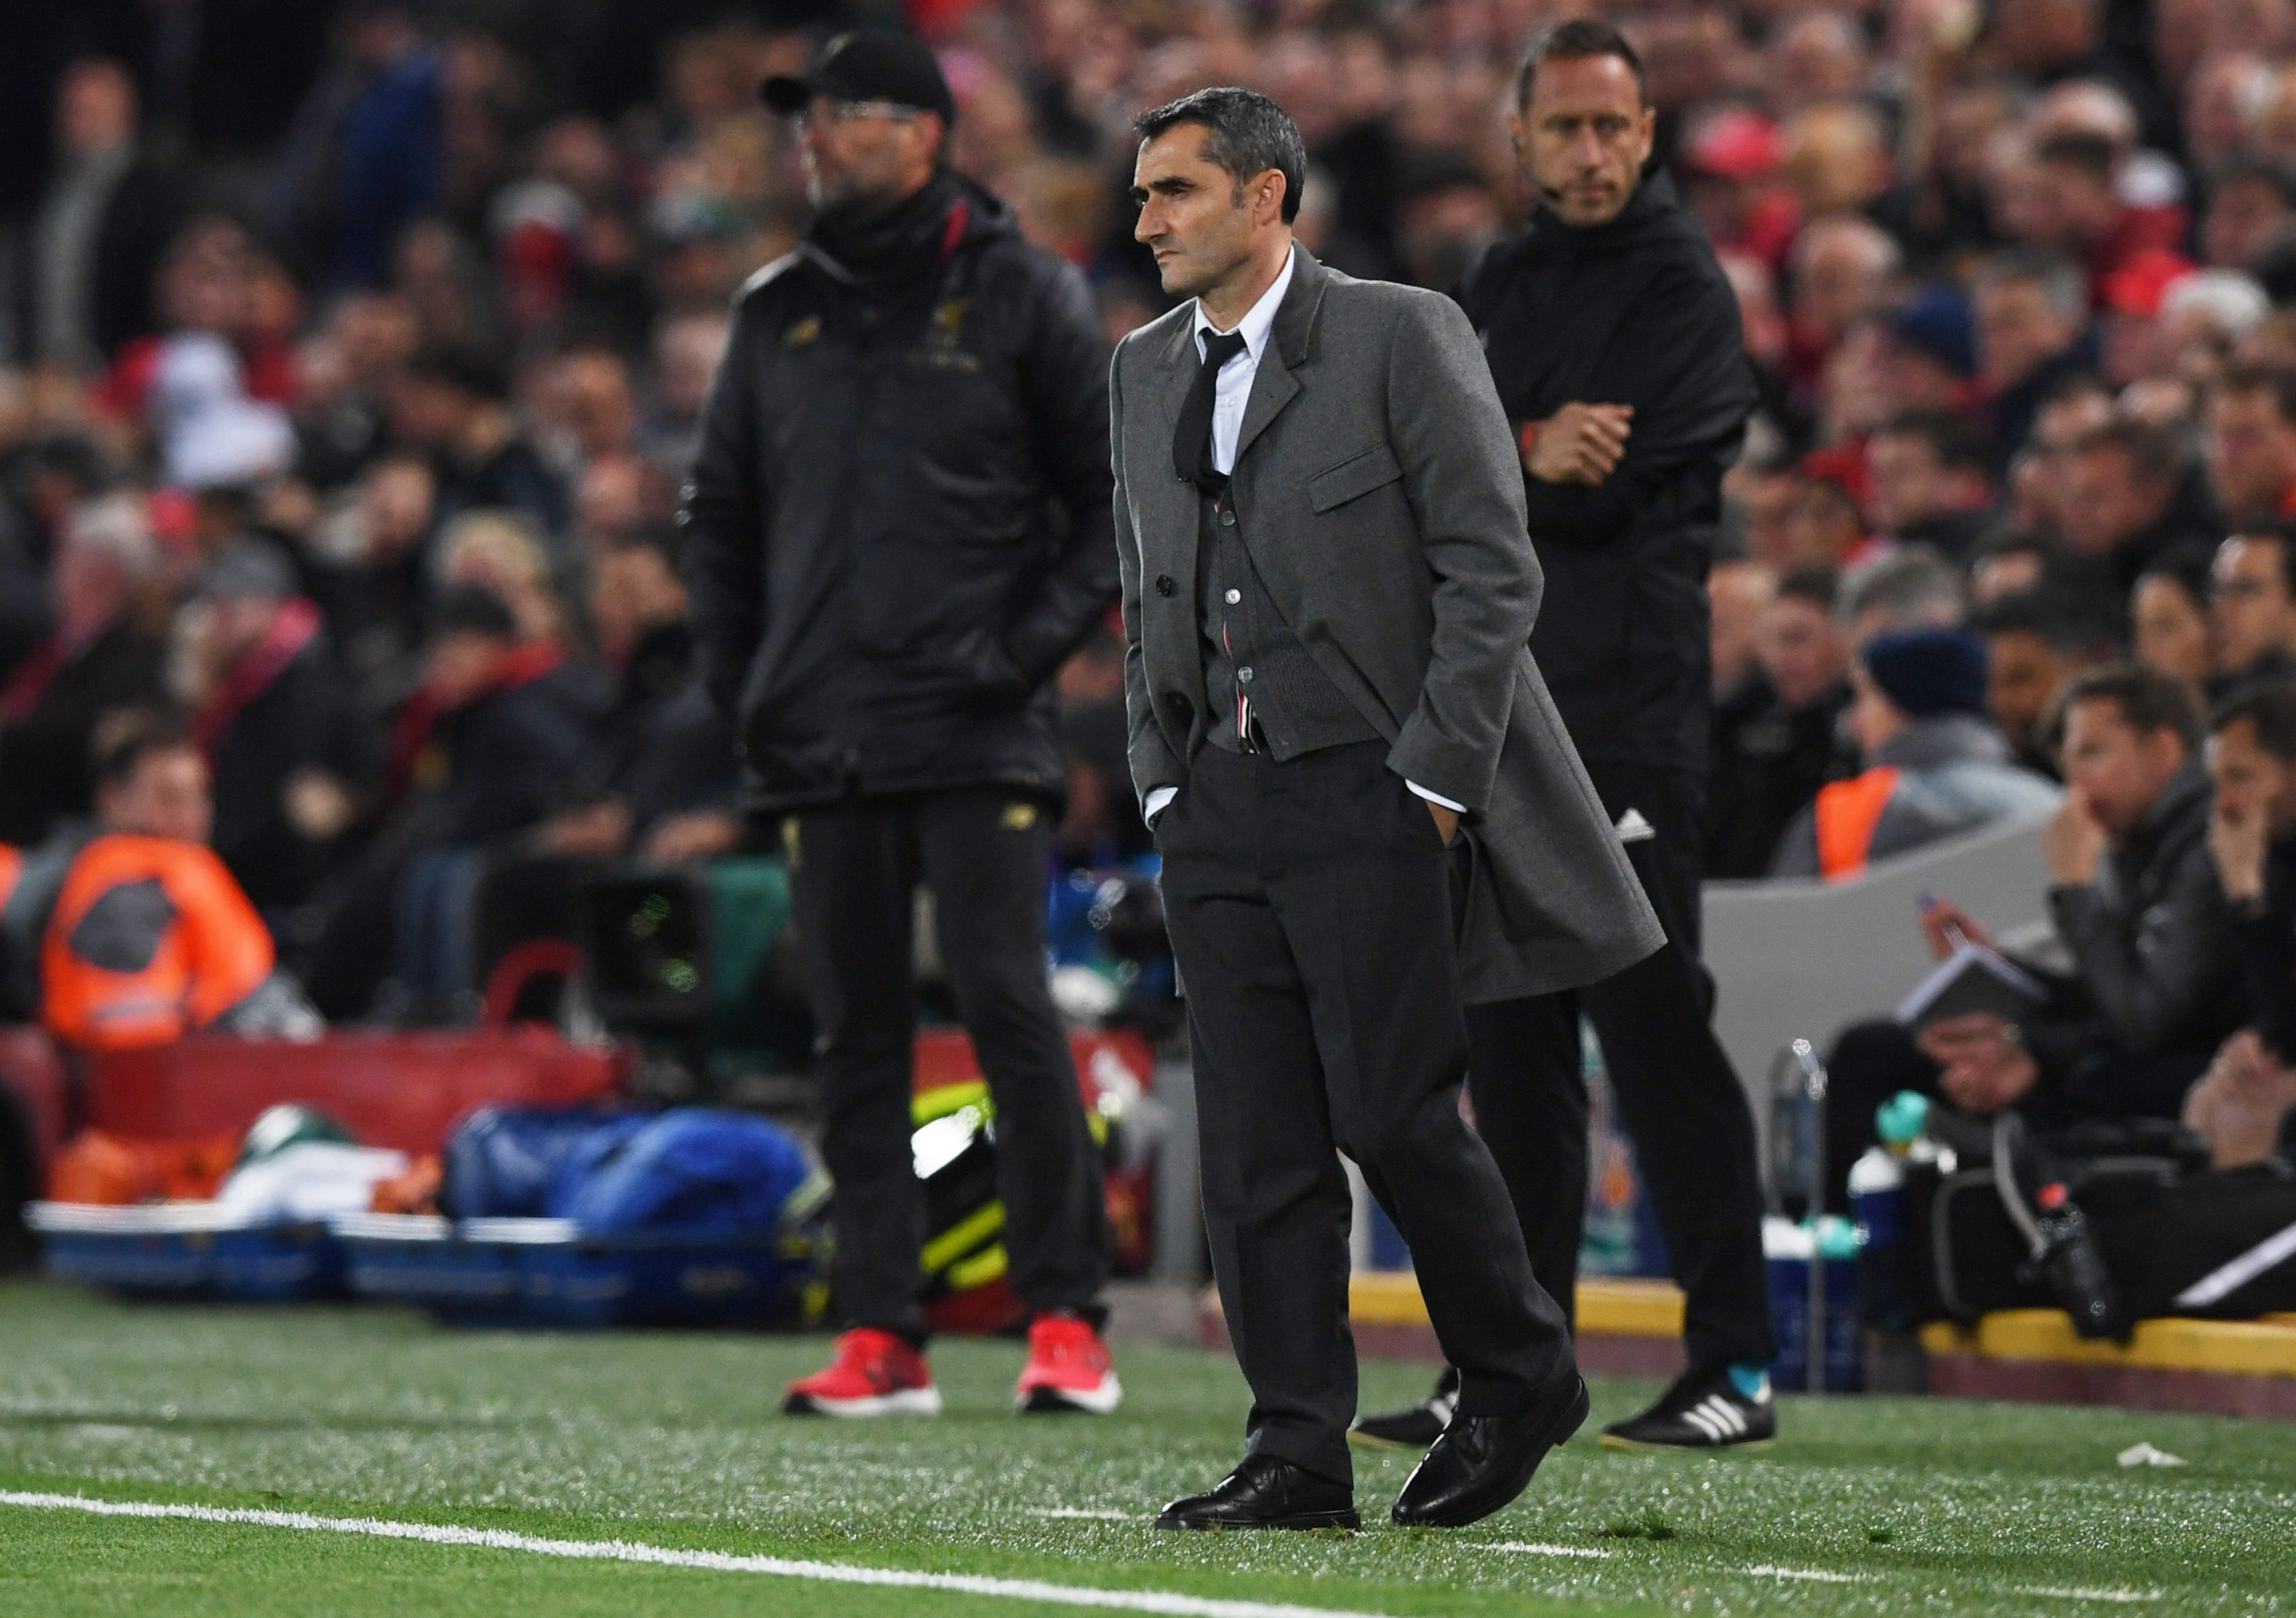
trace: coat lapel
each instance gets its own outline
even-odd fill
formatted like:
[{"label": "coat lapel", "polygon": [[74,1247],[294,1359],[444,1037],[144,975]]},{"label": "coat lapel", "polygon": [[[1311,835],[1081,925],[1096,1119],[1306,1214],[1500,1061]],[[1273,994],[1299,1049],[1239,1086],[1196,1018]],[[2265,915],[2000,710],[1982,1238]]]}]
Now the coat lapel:
[{"label": "coat lapel", "polygon": [[1183,407],[1201,360],[1194,345],[1193,311],[1186,308],[1169,338],[1159,346],[1159,363],[1163,374],[1144,423],[1144,441],[1128,445],[1128,466],[1141,469],[1133,480],[1135,500],[1140,505],[1142,545],[1145,554],[1152,532],[1158,554],[1171,557],[1170,573],[1194,585],[1199,517],[1193,484],[1179,477],[1171,448]]},{"label": "coat lapel", "polygon": [[1308,357],[1316,318],[1330,275],[1302,246],[1295,245],[1292,277],[1271,329],[1271,341],[1259,365],[1238,436],[1235,461],[1239,468],[1254,442],[1302,388],[1292,371]]}]

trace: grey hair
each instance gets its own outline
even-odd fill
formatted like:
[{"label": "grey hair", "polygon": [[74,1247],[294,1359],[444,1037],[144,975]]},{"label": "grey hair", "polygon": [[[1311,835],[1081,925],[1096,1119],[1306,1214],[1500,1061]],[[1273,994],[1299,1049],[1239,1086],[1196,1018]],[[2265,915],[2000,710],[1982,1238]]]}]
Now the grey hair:
[{"label": "grey hair", "polygon": [[2261,286],[2251,277],[2234,270],[2205,269],[2189,273],[2170,284],[2162,301],[2162,314],[2171,317],[2193,311],[2202,314],[2220,332],[2234,339],[2246,335],[2270,313],[2270,300]]},{"label": "grey hair", "polygon": [[132,494],[106,495],[79,503],[71,512],[68,530],[69,544],[111,560],[130,584],[140,584],[155,573],[160,559],[139,499]]},{"label": "grey hair", "polygon": [[1980,286],[1997,286],[2023,282],[2038,283],[2049,308],[2060,316],[2079,320],[2088,308],[2087,276],[2079,265],[2060,255],[2033,249],[2010,248],[1995,253],[1980,267],[1976,278]]},{"label": "grey hair", "polygon": [[1857,566],[1841,580],[1836,616],[1846,627],[1875,612],[1886,614],[1886,623],[1878,627],[1883,634],[1933,627],[1958,627],[1965,616],[1965,597],[1960,572],[1931,546],[1912,544]]},{"label": "grey hair", "polygon": [[1204,157],[1232,177],[1239,201],[1243,184],[1272,168],[1286,181],[1280,213],[1286,225],[1297,218],[1305,188],[1308,161],[1303,138],[1292,119],[1277,103],[1259,93],[1236,86],[1217,86],[1199,90],[1141,114],[1135,121],[1135,131],[1144,144],[1177,127],[1193,124],[1209,131]]}]

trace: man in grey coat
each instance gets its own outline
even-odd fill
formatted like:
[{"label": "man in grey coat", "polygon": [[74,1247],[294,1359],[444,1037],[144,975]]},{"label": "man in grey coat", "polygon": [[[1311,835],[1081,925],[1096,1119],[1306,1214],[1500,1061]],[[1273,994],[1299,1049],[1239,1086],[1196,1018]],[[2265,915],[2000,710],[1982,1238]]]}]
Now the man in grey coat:
[{"label": "man in grey coat", "polygon": [[1354,1525],[1347,1430],[1357,1392],[1347,1311],[1349,1189],[1333,1149],[1348,1154],[1411,1244],[1432,1324],[1464,1378],[1456,1415],[1394,1503],[1398,1523],[1459,1525],[1504,1507],[1587,1409],[1560,1310],[1537,1285],[1497,1169],[1457,1111],[1467,1053],[1460,1005],[1588,983],[1648,955],[1661,933],[1526,649],[1540,589],[1512,439],[1472,329],[1446,298],[1329,272],[1291,240],[1306,155],[1292,119],[1263,95],[1230,87],[1202,91],[1143,116],[1134,193],[1167,291],[1193,300],[1120,346],[1111,378],[1116,527],[1123,579],[1130,767],[1163,856],[1167,915],[1188,1005],[1201,1132],[1206,1222],[1227,1324],[1254,1397],[1245,1461],[1218,1487],[1167,1507],[1165,1528]]}]

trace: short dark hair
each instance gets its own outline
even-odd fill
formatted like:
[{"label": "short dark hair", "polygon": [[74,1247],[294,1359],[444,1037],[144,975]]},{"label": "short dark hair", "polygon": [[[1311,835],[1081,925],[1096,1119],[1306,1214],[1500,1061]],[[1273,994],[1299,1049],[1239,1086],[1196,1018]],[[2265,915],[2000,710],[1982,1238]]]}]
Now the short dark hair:
[{"label": "short dark hair", "polygon": [[2292,601],[2296,601],[2296,529],[2285,524],[2264,524],[2237,530],[2227,537],[2227,542],[2234,539],[2246,543],[2268,542],[2275,546],[2284,593]]},{"label": "short dark hair", "polygon": [[2114,142],[2105,136],[2091,134],[2069,132],[2054,136],[2041,142],[2034,152],[2038,162],[2075,169],[2095,180],[2110,184],[2118,167],[2120,154]]},{"label": "short dark hair", "polygon": [[1968,570],[1973,572],[1978,564],[2005,555],[2031,554],[2047,560],[2055,554],[2057,547],[2049,538],[2037,530],[2005,523],[1981,537],[1971,549],[1965,559]]},{"label": "short dark hair", "polygon": [[493,356],[470,344],[440,342],[422,345],[408,361],[408,373],[419,380],[434,382],[480,399],[496,403],[507,401],[512,394],[507,368]]},{"label": "short dark hair", "polygon": [[2032,247],[2013,246],[1996,251],[1980,263],[1973,275],[1976,289],[2025,283],[2037,284],[2053,311],[2070,319],[2082,317],[2087,314],[2088,292],[2087,272],[2078,264],[2060,254]]},{"label": "short dark hair", "polygon": [[2252,726],[2259,747],[2280,763],[2296,762],[2296,680],[2269,679],[2243,686],[2218,707],[2210,719],[2210,732],[2218,735],[2243,719]]},{"label": "short dark hair", "polygon": [[2287,367],[2242,362],[2227,366],[2216,382],[2215,392],[2218,398],[2234,394],[2264,393],[2271,395],[2277,415],[2284,423],[2296,423],[2296,371]]},{"label": "short dark hair", "polygon": [[1648,75],[1642,60],[1624,34],[1611,22],[1598,18],[1578,18],[1552,25],[1535,37],[1521,58],[1516,78],[1516,104],[1519,111],[1530,105],[1538,69],[1547,62],[1614,57],[1624,62],[1635,78],[1639,97],[1648,105]]},{"label": "short dark hair", "polygon": [[1204,158],[1231,176],[1239,201],[1243,185],[1264,171],[1276,170],[1286,181],[1280,213],[1286,225],[1296,219],[1304,192],[1308,160],[1304,141],[1294,121],[1277,103],[1259,93],[1237,86],[1216,86],[1199,90],[1143,113],[1135,120],[1135,130],[1143,143],[1156,139],[1176,127],[1196,124],[1209,132]]},{"label": "short dark hair", "polygon": [[1916,410],[1898,414],[1880,430],[1885,435],[1917,438],[1929,445],[1940,468],[1984,473],[1989,471],[1989,460],[1983,437],[1967,418],[1948,410]]},{"label": "short dark hair", "polygon": [[2107,450],[2123,453],[2128,458],[2132,475],[2138,481],[2155,484],[2173,483],[2185,471],[2185,456],[2179,440],[2170,430],[2136,418],[2120,417],[2099,426],[2082,437],[2074,447],[2075,453],[2084,455]]},{"label": "short dark hair", "polygon": [[183,715],[170,708],[152,707],[114,710],[101,717],[94,728],[91,748],[94,783],[98,789],[116,788],[130,782],[146,760],[154,754],[194,747],[193,736]]},{"label": "short dark hair", "polygon": [[2214,546],[2189,542],[2174,546],[2145,565],[2135,583],[2141,586],[2146,579],[2159,578],[2183,590],[2196,608],[2205,612],[2210,593]]},{"label": "short dark hair", "polygon": [[2284,205],[2296,206],[2296,172],[2282,160],[2251,152],[2241,152],[2221,161],[2210,174],[2206,194],[2213,198],[2230,186],[2252,182],[2263,183],[2276,191]]},{"label": "short dark hair", "polygon": [[2112,633],[2082,596],[2045,583],[2030,589],[2000,597],[1979,611],[1972,628],[1989,637],[2025,633],[2041,640],[2055,652],[2078,655],[2092,653]]},{"label": "short dark hair", "polygon": [[2203,736],[2203,718],[2198,696],[2185,680],[2132,663],[2120,662],[2086,671],[2068,684],[2058,706],[2058,729],[2061,735],[2063,720],[2080,702],[2111,702],[2131,727],[2143,735],[2166,730],[2175,733],[2188,752],[2197,751]]},{"label": "short dark hair", "polygon": [[501,640],[515,640],[517,634],[516,620],[509,607],[496,592],[479,585],[452,585],[440,591],[431,605],[428,625],[430,638],[434,642],[456,634],[472,634]]},{"label": "short dark hair", "polygon": [[1779,582],[1775,592],[1777,600],[1799,600],[1816,606],[1830,616],[1833,613],[1840,595],[1840,575],[1836,569],[1821,564],[1808,564],[1790,570]]}]

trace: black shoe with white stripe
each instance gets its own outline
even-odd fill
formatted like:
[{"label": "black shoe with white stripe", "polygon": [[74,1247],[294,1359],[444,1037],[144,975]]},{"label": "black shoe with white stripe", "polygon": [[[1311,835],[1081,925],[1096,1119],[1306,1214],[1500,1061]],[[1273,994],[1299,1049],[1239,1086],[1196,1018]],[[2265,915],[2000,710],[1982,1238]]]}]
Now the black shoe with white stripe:
[{"label": "black shoe with white stripe", "polygon": [[1767,1448],[1775,1440],[1776,1418],[1767,1377],[1762,1376],[1753,1395],[1742,1392],[1728,1372],[1685,1374],[1648,1411],[1607,1426],[1598,1441],[1603,1448],[1636,1451],[1698,1450]]},{"label": "black shoe with white stripe", "polygon": [[1362,1447],[1427,1450],[1443,1434],[1456,1409],[1460,1377],[1456,1368],[1446,1367],[1431,1396],[1403,1410],[1358,1419],[1349,1431],[1349,1441]]}]

